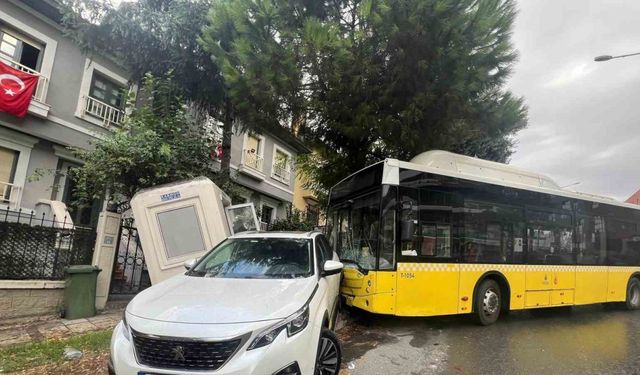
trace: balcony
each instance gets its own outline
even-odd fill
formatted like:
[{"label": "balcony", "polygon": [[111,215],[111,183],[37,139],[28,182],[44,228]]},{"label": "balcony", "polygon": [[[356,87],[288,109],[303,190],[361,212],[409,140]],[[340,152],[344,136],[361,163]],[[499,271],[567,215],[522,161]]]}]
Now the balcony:
[{"label": "balcony", "polygon": [[0,181],[0,205],[8,206],[9,209],[17,209],[19,205],[20,199],[20,187],[14,184],[6,182]]},{"label": "balcony", "polygon": [[280,165],[276,164],[273,167],[272,174],[272,178],[273,178],[283,183],[288,185],[290,183],[291,173],[291,168],[289,164],[284,165]]},{"label": "balcony", "polygon": [[82,116],[86,120],[109,129],[111,126],[120,126],[125,116],[125,112],[120,109],[103,102],[90,96],[84,96],[83,99],[84,103]]},{"label": "balcony", "polygon": [[43,118],[47,117],[50,106],[45,103],[45,101],[49,83],[49,78],[39,72],[28,67],[8,59],[4,57],[0,56],[0,61],[10,66],[15,69],[38,76],[38,82],[33,94],[33,99],[29,107],[29,112],[35,115]]},{"label": "balcony", "polygon": [[263,172],[263,157],[253,150],[247,149],[243,149],[241,163],[238,169],[239,172],[244,174],[255,179],[264,180],[265,176]]}]

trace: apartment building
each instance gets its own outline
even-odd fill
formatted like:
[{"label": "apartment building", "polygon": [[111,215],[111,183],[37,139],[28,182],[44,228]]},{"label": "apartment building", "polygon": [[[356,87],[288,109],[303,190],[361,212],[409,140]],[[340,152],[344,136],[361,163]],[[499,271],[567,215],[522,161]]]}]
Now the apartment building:
[{"label": "apartment building", "polygon": [[[72,179],[68,178],[68,169],[83,162],[73,156],[68,147],[92,148],[91,141],[109,136],[110,130],[120,125],[124,119],[125,91],[137,89],[129,84],[127,70],[115,60],[102,56],[86,56],[74,42],[63,35],[59,13],[55,0],[0,0],[0,62],[22,71],[37,75],[38,82],[26,116],[21,118],[0,112],[0,209],[32,211],[40,200],[58,200],[68,205],[75,224],[88,225],[94,224],[103,203],[95,202],[92,208],[73,209],[74,188]],[[295,181],[295,159],[298,153],[306,151],[305,145],[285,129],[264,134],[238,133],[233,135],[231,155],[232,177],[251,192],[244,199],[254,203],[266,226],[285,216],[293,200]]]},{"label": "apartment building", "polygon": [[265,228],[278,219],[285,218],[293,203],[296,180],[295,160],[298,154],[308,152],[306,146],[295,136],[285,129],[277,131],[259,134],[248,132],[233,134],[231,148],[231,158],[232,178],[250,192],[245,198],[246,202],[252,202],[259,214],[259,219]]},{"label": "apartment building", "polygon": [[[53,0],[5,0],[0,3],[0,62],[22,71],[37,75],[38,82],[26,115],[23,119],[4,113],[0,113],[0,209],[22,210],[32,210],[41,199],[63,201],[70,207],[73,200],[73,184],[66,172],[69,168],[82,163],[69,151],[68,147],[90,148],[92,141],[109,135],[110,129],[120,124],[124,117],[124,92],[129,88],[127,71],[116,62],[100,56],[86,57],[73,41],[63,35],[58,8]],[[76,224],[91,224],[100,208],[100,201],[92,207],[79,210],[69,209]]]}]

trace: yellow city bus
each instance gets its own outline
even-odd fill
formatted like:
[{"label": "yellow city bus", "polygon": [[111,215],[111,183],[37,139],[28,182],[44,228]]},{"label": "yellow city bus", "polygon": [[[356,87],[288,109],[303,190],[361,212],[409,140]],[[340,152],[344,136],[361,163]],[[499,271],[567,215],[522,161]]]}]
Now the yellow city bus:
[{"label": "yellow city bus", "polygon": [[419,155],[410,162],[388,159],[368,167],[346,178],[330,189],[327,229],[332,245],[345,265],[341,294],[347,304],[370,312],[403,316],[430,316],[473,313],[481,324],[490,324],[508,310],[618,302],[630,309],[640,309],[640,207],[619,202],[609,198],[562,189],[548,177],[502,164],[440,151],[430,151]]}]

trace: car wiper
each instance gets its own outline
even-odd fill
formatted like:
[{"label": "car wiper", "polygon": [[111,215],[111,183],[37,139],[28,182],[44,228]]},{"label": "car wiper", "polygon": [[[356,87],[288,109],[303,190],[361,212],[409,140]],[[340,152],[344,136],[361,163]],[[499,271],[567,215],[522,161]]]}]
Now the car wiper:
[{"label": "car wiper", "polygon": [[186,274],[187,276],[200,277],[204,277],[204,276],[206,273],[202,271],[189,270]]}]

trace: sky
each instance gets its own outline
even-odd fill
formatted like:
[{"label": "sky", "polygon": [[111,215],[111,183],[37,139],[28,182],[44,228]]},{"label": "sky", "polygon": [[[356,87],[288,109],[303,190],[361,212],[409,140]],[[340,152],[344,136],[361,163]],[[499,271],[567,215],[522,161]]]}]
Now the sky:
[{"label": "sky", "polygon": [[519,11],[513,35],[513,42],[520,56],[508,85],[511,92],[524,97],[529,110],[529,126],[517,134],[516,152],[511,156],[511,164],[550,176],[562,187],[579,182],[570,189],[609,196],[624,201],[640,188],[640,56],[612,60],[605,62],[593,62],[596,55],[616,55],[640,52],[640,0],[518,0]]}]

